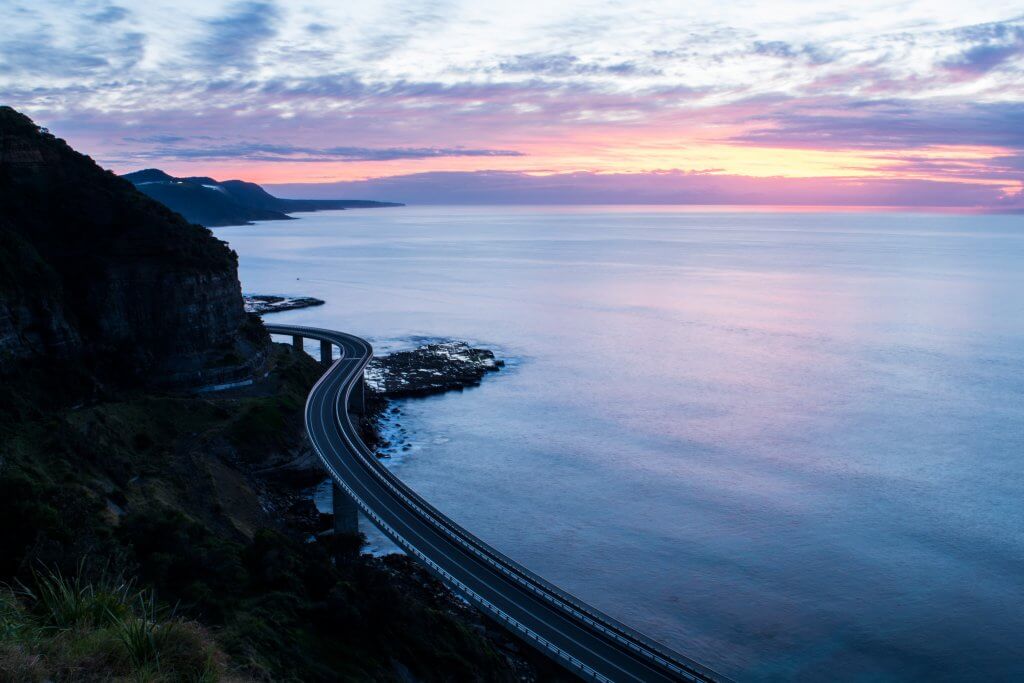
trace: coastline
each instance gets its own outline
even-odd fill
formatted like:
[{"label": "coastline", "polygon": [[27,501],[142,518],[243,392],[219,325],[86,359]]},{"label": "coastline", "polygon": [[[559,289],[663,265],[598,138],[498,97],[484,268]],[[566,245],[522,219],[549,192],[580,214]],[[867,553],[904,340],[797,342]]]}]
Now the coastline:
[{"label": "coastline", "polygon": [[[410,350],[395,351],[373,359],[367,369],[365,393],[366,413],[360,420],[361,437],[380,459],[389,459],[407,454],[415,449],[409,430],[401,421],[404,414],[400,402],[404,400],[464,390],[479,385],[487,375],[498,372],[505,367],[505,360],[497,359],[492,350],[474,347],[465,341],[433,340]],[[330,479],[323,478],[310,494],[323,514],[329,514],[331,507]],[[388,551],[402,552],[381,534],[380,537]]]},{"label": "coastline", "polygon": [[[463,390],[480,384],[483,378],[504,368],[505,360],[497,359],[491,350],[474,347],[463,341],[440,340],[409,350],[397,351],[373,359],[372,366],[376,377],[368,377],[365,389],[365,413],[360,419],[360,435],[381,460],[406,454],[414,449],[409,432],[400,422],[404,413],[400,404],[407,400]],[[408,591],[425,591],[432,595],[437,605],[490,643],[513,670],[516,680],[523,682],[549,681],[556,683],[578,680],[563,668],[511,634],[508,629],[456,593],[396,545],[360,513],[362,551],[366,561],[391,573],[396,583]],[[315,505],[321,535],[331,535],[333,484],[331,478],[322,478],[319,483],[304,490],[305,503]],[[320,473],[320,464],[310,457],[310,464]]]}]

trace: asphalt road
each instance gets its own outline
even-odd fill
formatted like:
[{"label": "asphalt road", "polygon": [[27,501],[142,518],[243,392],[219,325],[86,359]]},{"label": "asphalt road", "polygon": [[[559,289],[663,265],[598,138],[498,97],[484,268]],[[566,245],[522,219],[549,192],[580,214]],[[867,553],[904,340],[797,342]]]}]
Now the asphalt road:
[{"label": "asphalt road", "polygon": [[412,491],[380,463],[362,442],[348,409],[350,393],[358,383],[372,355],[372,346],[358,337],[326,329],[267,324],[270,333],[330,341],[341,348],[342,357],[334,362],[310,392],[305,410],[306,428],[315,449],[334,480],[350,495],[369,518],[410,555],[415,556],[453,588],[530,643],[582,677],[604,681],[722,681],[726,679],[698,663],[672,651],[589,606],[512,561],[447,518]]}]

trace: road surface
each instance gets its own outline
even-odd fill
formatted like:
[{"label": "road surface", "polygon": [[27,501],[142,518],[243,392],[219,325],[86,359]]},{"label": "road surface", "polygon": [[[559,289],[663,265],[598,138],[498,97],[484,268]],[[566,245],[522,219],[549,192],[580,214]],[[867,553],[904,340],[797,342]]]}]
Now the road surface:
[{"label": "road surface", "polygon": [[577,674],[597,681],[725,681],[724,677],[636,632],[527,570],[470,534],[422,499],[383,466],[361,440],[349,410],[351,392],[362,391],[363,370],[373,355],[371,345],[356,336],[325,329],[282,325],[266,325],[271,334],[298,336],[328,342],[341,348],[341,358],[334,361],[309,394],[305,412],[306,427],[312,444],[330,475],[376,525],[408,553],[421,561],[446,583],[523,638]]}]

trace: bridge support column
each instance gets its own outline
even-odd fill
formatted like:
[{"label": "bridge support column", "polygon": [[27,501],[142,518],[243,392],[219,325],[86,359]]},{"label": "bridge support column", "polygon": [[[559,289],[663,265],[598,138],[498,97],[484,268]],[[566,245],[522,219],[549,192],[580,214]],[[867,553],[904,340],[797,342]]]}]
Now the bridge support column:
[{"label": "bridge support column", "polygon": [[320,351],[321,363],[326,366],[330,366],[333,361],[332,354],[332,345],[329,341],[321,340],[320,347]]},{"label": "bridge support column", "polygon": [[293,335],[292,344],[294,348],[300,351],[304,349],[304,338],[300,335]]},{"label": "bridge support column", "polygon": [[354,385],[350,394],[348,408],[350,412],[360,415],[365,414],[365,379],[362,375]]},{"label": "bridge support column", "polygon": [[332,503],[334,519],[334,531],[335,535],[344,533],[351,534],[358,533],[358,509],[355,503],[351,498],[337,483],[332,484]]}]

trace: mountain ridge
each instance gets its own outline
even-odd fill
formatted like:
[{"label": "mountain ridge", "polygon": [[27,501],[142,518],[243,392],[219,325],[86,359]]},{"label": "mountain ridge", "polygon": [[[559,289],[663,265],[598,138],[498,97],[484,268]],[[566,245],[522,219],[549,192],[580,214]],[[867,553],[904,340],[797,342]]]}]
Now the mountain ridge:
[{"label": "mountain ridge", "polygon": [[208,177],[175,177],[159,169],[149,168],[121,175],[142,192],[162,203],[191,221],[209,227],[250,224],[260,220],[290,220],[289,213],[360,208],[380,208],[402,206],[398,203],[365,200],[325,199],[287,199],[274,196],[258,184],[236,179],[221,181]]}]

